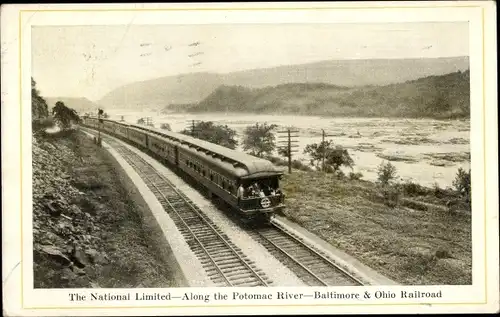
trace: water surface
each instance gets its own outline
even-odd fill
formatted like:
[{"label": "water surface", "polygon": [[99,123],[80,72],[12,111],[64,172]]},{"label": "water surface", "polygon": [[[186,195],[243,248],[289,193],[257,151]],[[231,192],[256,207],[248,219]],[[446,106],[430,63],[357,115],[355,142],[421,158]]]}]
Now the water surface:
[{"label": "water surface", "polygon": [[[160,123],[168,123],[175,132],[181,131],[190,125],[189,120],[211,121],[229,126],[237,131],[240,144],[245,127],[265,122],[283,127],[293,126],[299,133],[298,146],[295,158],[308,163],[310,158],[302,152],[307,144],[321,142],[323,129],[328,136],[326,140],[331,140],[336,144],[346,147],[354,161],[353,171],[362,173],[364,179],[375,181],[377,168],[381,162],[391,161],[396,167],[401,181],[411,180],[426,186],[432,186],[436,183],[442,187],[450,187],[459,167],[470,169],[470,149],[469,144],[470,124],[469,120],[459,120],[447,121],[427,119],[381,118],[333,118],[309,116],[234,114],[162,114],[152,111],[111,110],[109,114],[111,119],[121,119],[121,115],[126,122],[135,123],[139,118],[148,116],[152,117],[155,127],[160,127]],[[344,169],[346,173],[351,169]]]}]

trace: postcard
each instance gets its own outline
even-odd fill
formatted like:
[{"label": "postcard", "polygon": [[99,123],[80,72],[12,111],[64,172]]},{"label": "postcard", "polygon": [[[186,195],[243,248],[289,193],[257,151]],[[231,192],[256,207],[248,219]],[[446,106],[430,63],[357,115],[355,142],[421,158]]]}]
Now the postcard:
[{"label": "postcard", "polygon": [[139,4],[47,4],[2,6],[2,207],[4,316],[20,316],[342,314],[499,312],[498,193],[496,35],[495,3],[489,1],[385,2],[310,2]]}]

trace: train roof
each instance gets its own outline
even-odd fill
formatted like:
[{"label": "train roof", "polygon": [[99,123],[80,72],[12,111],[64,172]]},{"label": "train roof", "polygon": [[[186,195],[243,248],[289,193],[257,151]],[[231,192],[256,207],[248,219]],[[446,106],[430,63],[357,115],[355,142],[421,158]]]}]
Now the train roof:
[{"label": "train roof", "polygon": [[232,165],[233,167],[232,171],[237,172],[234,170],[239,167],[244,168],[247,172],[246,176],[240,172],[236,174],[242,178],[249,178],[284,174],[283,171],[274,166],[270,161],[263,159],[235,150],[230,149],[207,141],[198,139],[187,135],[157,128],[126,123],[105,119],[107,121],[112,121],[121,124],[127,125],[136,129],[145,130],[178,142],[184,145],[197,150],[203,152],[206,159],[215,163],[218,165],[227,169]]}]

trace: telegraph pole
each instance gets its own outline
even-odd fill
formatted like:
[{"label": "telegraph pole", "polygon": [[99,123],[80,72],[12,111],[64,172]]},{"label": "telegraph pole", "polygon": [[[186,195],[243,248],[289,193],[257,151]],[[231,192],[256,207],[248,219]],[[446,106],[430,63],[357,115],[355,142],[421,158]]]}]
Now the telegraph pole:
[{"label": "telegraph pole", "polygon": [[334,135],[326,135],[325,131],[326,130],[322,129],[322,144],[321,142],[322,150],[322,170],[324,173],[325,169],[325,164],[326,150],[325,137],[331,137]]},{"label": "telegraph pole", "polygon": [[148,126],[154,127],[153,121],[151,117],[145,117],[145,125]]},{"label": "telegraph pole", "polygon": [[98,134],[97,143],[100,147],[101,143],[101,135],[100,137],[101,124],[103,123],[103,119],[101,119],[101,117],[104,113],[105,112],[101,109],[98,109]]},{"label": "telegraph pole", "polygon": [[292,130],[292,128],[287,128],[286,130],[278,131],[278,133],[284,133],[284,135],[279,135],[278,138],[282,140],[278,140],[278,150],[286,149],[285,150],[287,155],[286,155],[288,159],[288,171],[290,175],[292,172],[292,153],[296,153],[297,151],[295,148],[299,147],[296,143],[299,141],[295,138],[298,138],[298,130]]},{"label": "telegraph pole", "polygon": [[196,125],[200,123],[200,120],[189,120],[187,125],[186,130],[191,131],[191,136],[194,137],[195,137],[195,131],[198,132],[196,126]]}]

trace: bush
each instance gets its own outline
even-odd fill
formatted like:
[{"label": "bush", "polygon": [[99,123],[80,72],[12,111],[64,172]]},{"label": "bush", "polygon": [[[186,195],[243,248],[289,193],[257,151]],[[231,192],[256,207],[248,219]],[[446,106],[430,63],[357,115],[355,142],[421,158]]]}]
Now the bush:
[{"label": "bush", "polygon": [[386,185],[388,186],[383,186],[381,191],[383,196],[385,205],[389,206],[389,207],[393,208],[397,206],[399,202],[401,192],[399,186],[394,186]]},{"label": "bush", "polygon": [[444,247],[439,247],[435,252],[434,254],[436,258],[441,259],[452,258],[452,256],[448,249],[442,248]]},{"label": "bush", "polygon": [[363,176],[363,174],[359,172],[355,173],[351,172],[349,174],[349,179],[352,180],[360,180]]},{"label": "bush", "polygon": [[408,262],[405,266],[406,269],[411,272],[420,274],[424,274],[433,268],[437,264],[438,259],[434,253],[428,252],[423,253],[419,252],[411,255]]},{"label": "bush", "polygon": [[302,163],[301,161],[297,160],[293,160],[292,163],[292,168],[304,171],[312,171],[312,168]]},{"label": "bush", "polygon": [[452,183],[456,190],[460,195],[461,197],[465,198],[466,202],[470,202],[471,192],[471,177],[470,170],[467,172],[461,168],[459,168],[455,179]]},{"label": "bush", "polygon": [[387,185],[396,178],[397,174],[396,167],[389,162],[386,163],[386,165],[383,161],[379,166],[377,171],[378,177],[379,182],[384,185]]},{"label": "bush", "polygon": [[81,120],[77,113],[74,109],[67,107],[62,101],[57,101],[55,105],[52,110],[54,121],[58,123],[62,130],[70,129],[72,121],[73,122],[79,123]]},{"label": "bush", "polygon": [[267,123],[261,124],[257,123],[253,126],[249,126],[244,129],[243,149],[246,151],[250,151],[250,154],[255,156],[262,157],[273,152],[276,146],[275,141],[275,137],[272,132],[277,126],[276,124],[272,124],[268,125]]},{"label": "bush", "polygon": [[218,125],[213,122],[209,121],[202,121],[197,123],[190,129],[185,129],[179,133],[190,135],[196,138],[200,139],[216,144],[232,149],[236,148],[238,144],[236,137],[236,131],[230,128],[226,125]]},{"label": "bush", "polygon": [[354,162],[350,156],[347,149],[345,149],[341,146],[335,146],[331,140],[329,141],[323,141],[319,143],[308,144],[304,150],[304,154],[309,154],[311,157],[311,165],[315,166],[319,169],[323,169],[323,158],[325,164],[324,168],[327,173],[331,173],[337,170],[342,166],[348,167],[352,169]]},{"label": "bush", "polygon": [[[273,156],[268,155],[263,157],[268,160],[274,164],[278,166],[288,166],[288,160]],[[305,171],[311,171],[314,170],[310,167],[304,164],[300,161],[298,160],[292,160],[292,168],[295,169]]]},{"label": "bush", "polygon": [[443,198],[448,196],[445,190],[440,187],[439,184],[435,183],[434,184],[433,189],[433,193],[436,198]]},{"label": "bush", "polygon": [[411,181],[408,181],[402,185],[402,189],[405,194],[409,196],[421,196],[426,195],[428,194],[428,190],[424,187]]},{"label": "bush", "polygon": [[346,177],[345,173],[341,170],[340,169],[335,171],[334,172],[334,176],[339,179],[344,179]]},{"label": "bush", "polygon": [[45,129],[53,127],[55,123],[52,117],[49,117],[45,118],[39,119],[32,121],[32,128],[33,132],[37,132],[41,130],[45,130]]},{"label": "bush", "polygon": [[470,203],[461,199],[456,199],[451,198],[453,199],[448,200],[446,204],[447,209],[448,207],[448,212],[452,214],[459,212],[461,210],[470,210]]},{"label": "bush", "polygon": [[171,126],[167,123],[163,123],[160,125],[160,129],[169,130],[167,131],[172,131],[171,128]]}]

